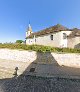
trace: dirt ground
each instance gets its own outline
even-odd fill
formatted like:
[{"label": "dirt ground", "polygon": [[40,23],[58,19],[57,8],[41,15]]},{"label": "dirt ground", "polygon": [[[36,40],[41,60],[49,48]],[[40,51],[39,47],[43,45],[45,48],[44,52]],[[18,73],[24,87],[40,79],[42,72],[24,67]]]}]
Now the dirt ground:
[{"label": "dirt ground", "polygon": [[0,79],[5,78],[9,78],[15,76],[13,75],[15,71],[15,67],[19,67],[17,68],[19,69],[17,73],[18,73],[18,75],[22,74],[29,65],[31,62],[22,62],[18,61],[6,60],[0,59]]}]

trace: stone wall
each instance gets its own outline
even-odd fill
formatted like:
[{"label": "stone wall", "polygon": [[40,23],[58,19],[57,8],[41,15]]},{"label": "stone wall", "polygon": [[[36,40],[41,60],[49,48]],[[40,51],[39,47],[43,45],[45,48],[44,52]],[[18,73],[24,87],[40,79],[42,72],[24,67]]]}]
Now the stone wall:
[{"label": "stone wall", "polygon": [[68,47],[71,48],[77,48],[77,46],[80,42],[80,37],[75,37],[71,38],[68,38]]},{"label": "stone wall", "polygon": [[50,64],[57,65],[63,66],[61,65],[66,66],[80,68],[80,54],[67,54],[53,53],[38,53],[34,51],[30,51],[20,50],[16,50],[4,49],[0,49],[0,59],[12,60],[16,61],[27,62],[32,62],[36,63],[40,64],[38,63],[44,64],[42,63],[46,64]]}]

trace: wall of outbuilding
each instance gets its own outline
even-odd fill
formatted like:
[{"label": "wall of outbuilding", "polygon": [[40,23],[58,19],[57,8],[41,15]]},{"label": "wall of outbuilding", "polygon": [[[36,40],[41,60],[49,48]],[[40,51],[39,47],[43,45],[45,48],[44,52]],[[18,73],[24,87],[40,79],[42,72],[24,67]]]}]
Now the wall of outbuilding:
[{"label": "wall of outbuilding", "polygon": [[70,38],[72,37],[68,38],[68,47],[71,48],[77,48],[77,46],[80,42],[80,37],[78,36],[79,37],[74,37]]}]

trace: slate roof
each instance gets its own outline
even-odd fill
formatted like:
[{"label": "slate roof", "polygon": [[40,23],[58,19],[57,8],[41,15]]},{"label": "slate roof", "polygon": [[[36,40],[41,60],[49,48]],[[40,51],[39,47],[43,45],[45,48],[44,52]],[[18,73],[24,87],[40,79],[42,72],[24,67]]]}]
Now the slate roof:
[{"label": "slate roof", "polygon": [[69,31],[71,30],[67,28],[62,25],[58,24],[53,26],[42,30],[34,33],[30,33],[32,34],[26,38],[33,38],[35,34],[36,37],[39,36],[52,33],[62,31]]}]

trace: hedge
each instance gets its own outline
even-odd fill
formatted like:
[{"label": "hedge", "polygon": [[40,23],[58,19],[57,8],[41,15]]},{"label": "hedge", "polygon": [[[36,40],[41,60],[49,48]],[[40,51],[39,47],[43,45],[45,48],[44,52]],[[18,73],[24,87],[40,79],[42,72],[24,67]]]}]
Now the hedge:
[{"label": "hedge", "polygon": [[18,44],[0,44],[0,48],[4,48],[15,49],[20,49],[27,50],[31,50],[39,52],[56,52],[65,53],[63,52],[68,53],[80,53],[80,49],[76,49],[68,48],[56,48],[48,46],[36,45],[32,45]]}]

